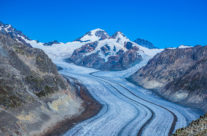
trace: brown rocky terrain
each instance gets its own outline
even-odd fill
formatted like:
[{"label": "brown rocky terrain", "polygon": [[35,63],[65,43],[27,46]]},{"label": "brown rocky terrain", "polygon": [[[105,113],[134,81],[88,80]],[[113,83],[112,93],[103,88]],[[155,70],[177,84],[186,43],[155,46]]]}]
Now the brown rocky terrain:
[{"label": "brown rocky terrain", "polygon": [[[129,80],[145,88],[155,91],[160,95],[169,100],[182,104],[201,109],[207,113],[207,52],[207,46],[195,46],[197,47],[188,48],[166,49],[162,52],[158,54],[148,62],[148,64],[142,68],[129,78]],[[207,132],[207,116],[205,115],[197,120],[193,121],[190,125],[185,128],[178,129],[173,136],[206,136]]]},{"label": "brown rocky terrain", "polygon": [[176,130],[175,134],[172,135],[175,136],[206,136],[207,134],[207,114],[204,115],[199,118],[199,119],[192,122],[187,127]]},{"label": "brown rocky terrain", "polygon": [[207,46],[195,46],[197,47],[188,48],[166,49],[162,52],[158,54],[148,62],[148,64],[142,68],[129,78],[135,82],[139,85],[145,88],[153,90],[160,94],[162,96],[172,101],[202,109],[202,110],[207,111],[207,70],[206,72],[207,66]]},{"label": "brown rocky terrain", "polygon": [[82,105],[82,101],[77,95],[73,89],[62,76],[58,74],[56,67],[48,57],[43,51],[39,49],[35,49],[21,42],[14,40],[10,34],[0,32],[0,121],[0,135],[20,135],[18,136],[38,135],[43,132],[47,130],[50,126],[54,125],[59,122],[66,118],[69,118],[80,115],[84,110],[84,106]]},{"label": "brown rocky terrain", "polygon": [[71,80],[68,80],[68,81],[73,89],[74,91],[75,89],[78,95],[83,101],[82,106],[83,106],[85,110],[81,113],[81,115],[66,119],[58,123],[54,126],[51,126],[49,130],[42,134],[42,136],[58,136],[63,134],[71,128],[76,124],[93,116],[97,114],[101,108],[101,104],[100,104],[95,100],[93,98],[89,93],[87,89],[75,79],[70,77],[65,77]]}]

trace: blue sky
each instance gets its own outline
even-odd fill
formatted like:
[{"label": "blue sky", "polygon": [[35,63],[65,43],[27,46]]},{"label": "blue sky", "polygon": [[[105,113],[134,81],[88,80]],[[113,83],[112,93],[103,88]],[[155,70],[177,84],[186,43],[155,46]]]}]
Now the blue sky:
[{"label": "blue sky", "polygon": [[32,39],[35,39],[44,42],[55,40],[66,42],[74,40],[88,31],[97,28],[101,28],[105,30],[110,34],[112,34],[117,31],[122,31],[126,36],[132,40],[139,38],[143,38],[152,42],[155,46],[163,48],[168,47],[177,46],[181,44],[190,45],[195,45],[199,44],[203,45],[207,45],[207,0],[102,0],[36,0],[0,0],[1,7],[0,10],[0,20],[5,23],[12,25]]}]

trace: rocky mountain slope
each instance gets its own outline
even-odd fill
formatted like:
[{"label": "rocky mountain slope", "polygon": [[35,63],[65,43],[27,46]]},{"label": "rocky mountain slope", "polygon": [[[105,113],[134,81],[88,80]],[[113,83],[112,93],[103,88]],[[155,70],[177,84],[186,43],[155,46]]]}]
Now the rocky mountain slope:
[{"label": "rocky mountain slope", "polygon": [[48,57],[42,50],[33,48],[26,43],[21,37],[25,37],[22,33],[14,29],[9,25],[5,25],[1,23],[0,26],[0,121],[0,135],[38,135],[49,128],[65,118],[69,118],[75,115],[80,115],[84,109],[82,106],[82,100],[77,97],[75,92],[63,77],[58,74],[56,67]]},{"label": "rocky mountain slope", "polygon": [[[120,70],[125,69],[141,61],[142,60],[142,56],[138,53],[139,49],[137,46],[136,46],[131,42],[120,32],[118,32],[111,37],[104,31],[102,30],[95,30],[83,36],[80,40],[89,38],[91,42],[84,45],[82,47],[75,50],[74,51],[72,55],[68,60],[76,64],[103,70]],[[101,37],[99,38],[94,38],[96,37]],[[93,41],[96,40],[98,41]]]},{"label": "rocky mountain slope", "polygon": [[[130,77],[130,80],[148,89],[151,89],[168,99],[172,101],[200,108],[206,111],[207,94],[206,93],[207,84],[206,79],[207,75],[206,70],[207,66],[206,47],[199,46],[195,47],[191,47],[181,46],[176,49],[165,49],[162,53],[160,49],[154,49],[153,44],[143,39],[139,39],[132,42],[122,33],[118,32],[111,36],[101,29],[96,29],[87,33],[73,42],[63,43],[56,41],[45,43],[39,42],[35,40],[31,40],[22,33],[11,26],[0,23],[0,101],[0,135],[38,135],[46,130],[50,127],[63,119],[76,115],[80,115],[88,105],[83,106],[82,100],[77,97],[75,92],[77,88],[67,84],[64,78],[58,74],[55,66],[45,53],[51,58],[56,61],[63,59],[76,64],[84,66],[91,67],[103,70],[119,70],[126,69],[138,63],[146,58],[155,57],[149,61],[147,65]],[[206,134],[206,115],[197,121],[194,121],[189,127],[177,130],[175,135],[185,135]],[[97,103],[93,103],[93,111],[89,107],[89,112],[84,112],[88,117],[93,115],[92,111],[98,112]],[[54,133],[60,134],[62,130],[69,129],[59,126],[60,130]],[[54,134],[53,129],[49,129],[48,134]],[[68,122],[59,122],[65,126],[69,125]],[[38,49],[31,48],[33,47],[43,49],[44,52]]]},{"label": "rocky mountain slope", "polygon": [[162,52],[158,54],[148,62],[148,64],[142,68],[129,78],[133,81],[144,88],[151,89],[157,92],[161,95],[170,100],[176,102],[195,107],[203,109],[205,111],[207,111],[207,71],[206,73],[207,65],[207,46],[198,46],[194,47],[183,48],[171,49],[166,49]]},{"label": "rocky mountain slope", "polygon": [[138,63],[142,60],[143,60],[144,55],[152,55],[152,56],[158,52],[158,50],[151,50],[147,48],[145,48],[129,40],[123,33],[119,32],[117,32],[111,36],[108,35],[104,30],[100,29],[95,29],[85,34],[85,35],[78,39],[78,41],[84,42],[88,42],[80,47],[82,48],[80,48],[76,49],[71,56],[67,60],[72,62],[78,65],[104,70],[121,70],[126,69]]},{"label": "rocky mountain slope", "polygon": [[146,40],[140,38],[136,38],[138,39],[134,40],[134,42],[144,47],[151,49],[155,49],[158,47],[156,47],[150,42]]},{"label": "rocky mountain slope", "polygon": [[175,134],[172,135],[175,136],[206,136],[207,134],[207,114],[204,114],[206,115],[200,117],[199,119],[192,122],[187,127],[176,130]]}]

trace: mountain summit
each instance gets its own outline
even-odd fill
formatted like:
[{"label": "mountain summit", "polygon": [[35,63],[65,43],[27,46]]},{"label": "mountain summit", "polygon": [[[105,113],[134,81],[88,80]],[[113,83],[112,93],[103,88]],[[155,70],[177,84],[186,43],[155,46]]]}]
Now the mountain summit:
[{"label": "mountain summit", "polygon": [[108,33],[103,30],[99,28],[92,30],[88,32],[84,35],[75,41],[88,42],[90,42],[88,41],[93,42],[99,40],[103,40],[110,37],[108,34]]},{"label": "mountain summit", "polygon": [[70,57],[66,58],[67,62],[72,62],[78,65],[104,70],[121,70],[126,69],[138,63],[145,58],[142,57],[149,56],[153,56],[153,55],[162,50],[154,49],[149,49],[141,46],[134,42],[130,41],[123,33],[119,31],[114,34],[110,37],[104,30],[100,29],[96,29],[87,33],[76,41],[76,42],[80,42],[81,46],[81,47],[74,50]]},{"label": "mountain summit", "polygon": [[5,25],[2,23],[0,23],[0,31],[11,36],[15,41],[26,44],[35,48],[39,48],[44,50],[48,54],[50,58],[57,59],[63,59],[70,63],[74,63],[78,65],[94,68],[104,70],[121,70],[126,69],[138,63],[142,60],[147,56],[152,57],[157,53],[162,50],[156,49],[150,49],[142,46],[132,41],[128,38],[120,31],[117,32],[111,36],[105,31],[99,28],[92,30],[88,32],[76,40],[72,42],[64,43],[55,41],[46,43],[39,42],[35,40],[30,39],[21,32],[15,29],[10,25]]}]

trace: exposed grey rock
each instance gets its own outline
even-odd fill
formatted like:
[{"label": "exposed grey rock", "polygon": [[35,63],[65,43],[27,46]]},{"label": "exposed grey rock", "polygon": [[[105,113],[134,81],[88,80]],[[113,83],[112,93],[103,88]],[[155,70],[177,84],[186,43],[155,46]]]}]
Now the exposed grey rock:
[{"label": "exposed grey rock", "polygon": [[172,135],[175,136],[206,136],[207,132],[207,114],[204,114],[206,115],[200,117],[200,118],[196,120],[191,122],[187,127],[178,129],[179,130],[176,130],[175,134]]},{"label": "exposed grey rock", "polygon": [[197,47],[188,48],[166,49],[162,52],[158,54],[152,59],[148,63],[147,65],[142,68],[133,75],[132,74],[131,79],[139,85],[145,88],[154,90],[166,98],[172,101],[203,109],[205,111],[207,111],[207,70],[206,72],[207,66],[207,46],[195,46]]},{"label": "exposed grey rock", "polygon": [[107,44],[102,47],[101,48],[102,53],[103,52],[105,56],[109,55],[110,51],[109,53],[110,49],[110,45],[109,47]]},{"label": "exposed grey rock", "polygon": [[81,105],[82,102],[71,89],[70,85],[67,82],[62,76],[58,74],[56,66],[52,62],[48,57],[42,50],[33,48],[23,43],[18,41],[14,38],[15,34],[8,34],[0,31],[0,116],[1,120],[0,127],[0,135],[16,135],[20,136],[25,135],[31,135],[35,134],[39,135],[43,131],[44,131],[59,121],[63,120],[63,117],[70,117],[74,115],[79,115],[83,109]]},{"label": "exposed grey rock", "polygon": [[17,30],[10,25],[8,24],[3,24],[1,21],[0,24],[0,31],[1,33],[11,37],[12,39],[18,42],[20,42],[28,46],[32,46],[30,45],[29,44],[25,42],[26,41],[22,39],[23,36],[24,39],[31,40],[26,36],[21,32],[22,31]]},{"label": "exposed grey rock", "polygon": [[[103,37],[94,42],[90,42],[84,45],[80,48],[75,50],[70,58],[66,59],[67,62],[72,62],[78,65],[94,68],[102,70],[123,70],[128,68],[138,63],[142,60],[142,56],[138,53],[139,48],[132,42],[122,33],[121,32],[117,32],[113,35],[110,37],[106,32],[102,30],[96,31],[93,30],[85,35],[83,37],[87,35],[92,37],[92,33],[99,37]],[[106,43],[100,46],[100,42]],[[124,46],[121,49],[120,48],[120,46]]]},{"label": "exposed grey rock", "polygon": [[132,49],[133,45],[131,42],[127,42],[124,46],[128,49]]},{"label": "exposed grey rock", "polygon": [[122,32],[118,31],[112,35],[111,38],[116,39],[118,37],[116,36],[122,35],[120,36],[126,37]]},{"label": "exposed grey rock", "polygon": [[95,35],[101,38],[99,39],[102,40],[103,40],[109,37],[109,36],[105,31],[101,30],[100,31],[96,31]]},{"label": "exposed grey rock", "polygon": [[138,39],[134,40],[134,42],[142,46],[146,47],[150,49],[153,49],[158,48],[156,47],[150,42],[146,40],[140,38],[136,38]]},{"label": "exposed grey rock", "polygon": [[94,50],[98,43],[99,42],[93,42],[91,43],[85,44],[85,45],[78,49],[74,50],[73,54],[72,55],[68,60],[69,60],[75,63],[76,64],[81,64],[79,65],[83,64],[82,65],[84,64],[83,60],[84,58],[84,54],[90,52]]},{"label": "exposed grey rock", "polygon": [[[94,53],[87,55],[86,54],[92,52],[90,51],[94,51],[98,43],[99,42],[95,42],[84,45],[80,48],[75,50],[70,58],[65,61],[67,61],[75,63],[75,64],[88,67],[93,68],[104,70],[121,70],[126,69],[140,62],[142,59],[141,54],[140,56],[137,52],[139,49],[137,47],[130,45],[130,42],[126,43],[126,46],[129,46],[129,48],[125,53],[123,50],[119,50],[116,55],[111,55],[110,54],[110,48],[107,44],[101,47],[101,49]],[[105,59],[99,56],[99,52],[101,51],[106,56],[110,55],[111,56],[109,56],[107,61],[105,61]]]},{"label": "exposed grey rock", "polygon": [[46,43],[44,43],[44,46],[50,46],[54,44],[58,44],[61,43],[56,40]]}]

